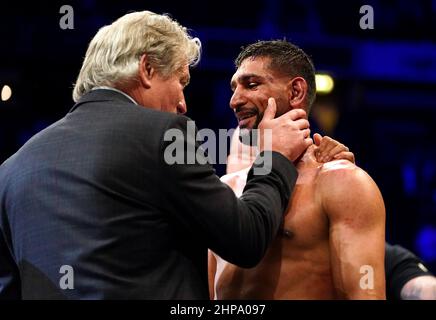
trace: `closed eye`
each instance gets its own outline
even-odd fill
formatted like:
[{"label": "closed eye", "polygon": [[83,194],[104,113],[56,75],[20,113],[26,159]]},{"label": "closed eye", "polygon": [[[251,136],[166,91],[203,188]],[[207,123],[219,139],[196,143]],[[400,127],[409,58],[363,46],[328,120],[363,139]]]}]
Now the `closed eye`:
[{"label": "closed eye", "polygon": [[187,87],[190,81],[190,77],[184,77],[180,79],[180,84],[182,85],[183,89]]},{"label": "closed eye", "polygon": [[181,82],[181,85],[184,90],[187,86],[188,86],[189,82]]},{"label": "closed eye", "polygon": [[249,83],[248,84],[248,88],[252,89],[256,88],[259,84],[255,82],[251,82]]}]

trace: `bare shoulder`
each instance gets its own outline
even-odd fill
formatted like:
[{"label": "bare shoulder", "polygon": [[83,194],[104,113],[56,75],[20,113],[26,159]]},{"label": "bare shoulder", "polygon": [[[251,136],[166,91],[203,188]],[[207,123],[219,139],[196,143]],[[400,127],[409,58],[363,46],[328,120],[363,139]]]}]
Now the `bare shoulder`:
[{"label": "bare shoulder", "polygon": [[365,171],[354,164],[346,160],[338,160],[326,163],[320,169],[317,181],[317,190],[322,198],[323,209],[330,214],[336,213],[345,214],[348,212],[370,212],[384,214],[384,205],[381,193],[376,183]]},{"label": "bare shoulder", "polygon": [[349,187],[358,184],[367,184],[371,185],[375,183],[371,177],[362,169],[349,161],[345,160],[337,160],[329,162],[323,164],[319,171],[318,178],[318,183],[321,188],[329,188],[327,189],[335,188],[340,189],[345,187]]},{"label": "bare shoulder", "polygon": [[358,169],[362,170],[360,168],[351,162],[347,160],[335,160],[333,161],[327,162],[323,164],[320,170],[320,174],[324,177],[328,175],[337,174],[342,174],[346,172]]}]

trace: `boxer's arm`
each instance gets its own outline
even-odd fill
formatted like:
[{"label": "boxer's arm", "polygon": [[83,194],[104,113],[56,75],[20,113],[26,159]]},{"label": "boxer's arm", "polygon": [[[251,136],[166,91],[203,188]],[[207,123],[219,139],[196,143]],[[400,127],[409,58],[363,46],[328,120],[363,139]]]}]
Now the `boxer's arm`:
[{"label": "boxer's arm", "polygon": [[347,161],[341,160],[324,165],[325,169],[321,172],[319,184],[322,207],[329,220],[329,235],[331,263],[334,285],[341,298],[346,299],[385,299],[385,277],[384,264],[385,242],[385,212],[383,200],[377,185],[364,171]]},{"label": "boxer's arm", "polygon": [[211,250],[208,250],[208,278],[209,290],[209,294],[210,300],[214,300],[215,296],[214,292],[215,292],[214,284],[215,282],[215,277],[217,266],[217,262],[215,257]]},{"label": "boxer's arm", "polygon": [[[220,180],[229,186],[235,193],[239,197],[243,192],[244,187],[245,187],[248,170],[248,168],[234,173],[222,176]],[[211,250],[208,250],[208,273],[209,291],[210,299],[214,301],[215,295],[215,289],[214,287],[215,283],[215,279],[217,268],[217,260],[214,254]]]},{"label": "boxer's arm", "polygon": [[248,168],[251,166],[255,159],[257,154],[257,150],[256,147],[252,147],[241,143],[239,139],[239,134],[240,130],[239,127],[236,127],[231,140],[230,151],[227,160],[226,173],[229,174]]}]

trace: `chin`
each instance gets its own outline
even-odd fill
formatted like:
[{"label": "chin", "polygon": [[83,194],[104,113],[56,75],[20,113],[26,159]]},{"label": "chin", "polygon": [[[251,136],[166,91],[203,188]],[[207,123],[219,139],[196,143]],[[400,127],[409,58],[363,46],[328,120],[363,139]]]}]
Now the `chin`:
[{"label": "chin", "polygon": [[246,127],[244,128],[240,128],[239,137],[240,142],[241,142],[246,145],[253,146],[257,146],[257,135],[258,131],[257,130],[253,130],[253,128]]}]

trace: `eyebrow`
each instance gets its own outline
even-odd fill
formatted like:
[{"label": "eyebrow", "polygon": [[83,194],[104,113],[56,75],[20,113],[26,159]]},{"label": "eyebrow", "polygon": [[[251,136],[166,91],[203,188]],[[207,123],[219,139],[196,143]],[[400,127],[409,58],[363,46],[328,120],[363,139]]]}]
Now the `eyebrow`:
[{"label": "eyebrow", "polygon": [[185,87],[190,83],[190,75],[186,75],[181,78],[181,82],[183,83]]},{"label": "eyebrow", "polygon": [[259,75],[254,73],[249,73],[247,74],[243,74],[238,77],[237,80],[231,80],[230,85],[232,91],[234,91],[237,82],[246,82],[251,78],[255,78],[261,80],[265,79],[265,77]]}]

